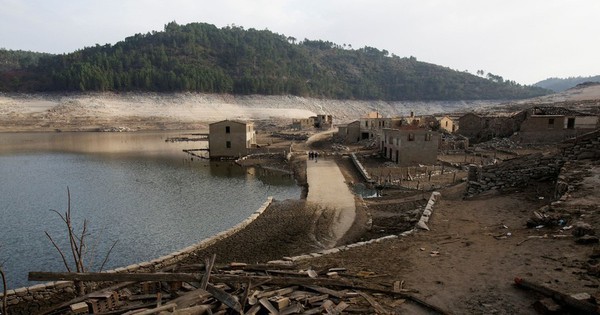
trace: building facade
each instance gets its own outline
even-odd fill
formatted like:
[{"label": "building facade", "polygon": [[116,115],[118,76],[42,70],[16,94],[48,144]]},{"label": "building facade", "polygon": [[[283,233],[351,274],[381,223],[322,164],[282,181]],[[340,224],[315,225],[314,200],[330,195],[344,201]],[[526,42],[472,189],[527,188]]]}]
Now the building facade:
[{"label": "building facade", "polygon": [[344,143],[350,144],[351,143],[356,143],[361,140],[360,121],[354,121],[346,125],[339,125],[337,135],[338,139]]},{"label": "building facade", "polygon": [[519,132],[512,139],[524,143],[543,143],[560,142],[589,132],[599,128],[599,117],[595,115],[587,114],[560,107],[552,107],[535,107],[524,111],[525,119],[521,124]]},{"label": "building facade", "polygon": [[453,133],[458,130],[458,122],[456,122],[450,117],[446,115],[440,118],[439,119],[439,127],[440,129],[449,133]]},{"label": "building facade", "polygon": [[250,148],[256,147],[256,135],[253,124],[245,122],[229,120],[223,120],[225,121],[216,122],[209,125],[209,153],[211,159],[228,158],[233,158],[242,156],[247,154]]},{"label": "building facade", "polygon": [[439,133],[422,128],[412,128],[392,129],[384,128],[380,147],[383,154],[386,158],[401,166],[407,166],[421,164],[435,164],[437,161],[437,154],[439,142]]}]

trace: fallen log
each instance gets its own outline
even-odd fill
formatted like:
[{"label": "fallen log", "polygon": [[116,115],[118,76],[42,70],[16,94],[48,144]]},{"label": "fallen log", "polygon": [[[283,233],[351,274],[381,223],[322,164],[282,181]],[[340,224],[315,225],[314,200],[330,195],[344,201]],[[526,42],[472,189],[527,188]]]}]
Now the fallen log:
[{"label": "fallen log", "polygon": [[167,282],[174,281],[182,281],[191,282],[200,281],[202,277],[202,274],[192,273],[166,273],[162,272],[150,273],[91,273],[55,272],[29,272],[28,280],[33,281],[95,281],[100,282],[104,281],[113,282],[139,282],[148,281],[159,282],[163,281]]},{"label": "fallen log", "polygon": [[562,304],[572,308],[576,310],[582,314],[600,314],[600,310],[597,305],[587,302],[576,299],[568,295],[561,292],[555,290],[515,276],[514,283],[519,287],[526,288],[535,291],[544,295],[552,298],[558,302]]}]

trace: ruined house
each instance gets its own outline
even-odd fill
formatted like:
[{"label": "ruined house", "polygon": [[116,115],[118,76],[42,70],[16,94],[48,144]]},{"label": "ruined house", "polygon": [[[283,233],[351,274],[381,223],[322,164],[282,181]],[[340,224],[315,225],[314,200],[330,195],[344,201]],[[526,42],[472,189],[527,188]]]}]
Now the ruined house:
[{"label": "ruined house", "polygon": [[537,106],[524,111],[523,112],[525,118],[522,122],[520,126],[519,132],[512,137],[513,140],[524,143],[549,143],[560,142],[589,132],[599,128],[599,117],[595,115],[580,112],[561,107],[547,106]]},{"label": "ruined house", "polygon": [[323,129],[329,129],[332,127],[333,123],[333,119],[332,115],[320,114],[315,117],[314,127],[316,128]]},{"label": "ruined house", "polygon": [[420,164],[435,164],[437,160],[437,155],[439,140],[439,133],[428,129],[411,126],[406,126],[396,129],[384,128],[382,136],[380,149],[384,156],[397,164],[401,166],[406,166]]},{"label": "ruined house", "polygon": [[211,159],[224,158],[230,158],[239,157],[247,154],[250,148],[256,147],[256,136],[253,123],[230,120],[223,120],[225,121],[216,122],[209,125],[209,151]]},{"label": "ruined house", "polygon": [[503,115],[480,115],[473,113],[467,113],[459,118],[460,129],[456,132],[468,138],[470,142],[477,143],[487,141],[497,137],[509,137],[519,130],[521,122],[523,121],[525,116],[522,112],[514,115],[509,114]]},{"label": "ruined house", "polygon": [[297,119],[293,119],[292,122],[292,129],[300,130],[314,128],[315,124],[315,116],[310,116],[312,117]]},{"label": "ruined house", "polygon": [[361,140],[360,121],[356,120],[346,125],[338,125],[338,131],[336,136],[341,142],[346,143],[356,143]]},{"label": "ruined house", "polygon": [[439,126],[439,127],[441,131],[445,131],[449,133],[453,133],[457,131],[458,129],[458,121],[447,115],[438,118]]}]

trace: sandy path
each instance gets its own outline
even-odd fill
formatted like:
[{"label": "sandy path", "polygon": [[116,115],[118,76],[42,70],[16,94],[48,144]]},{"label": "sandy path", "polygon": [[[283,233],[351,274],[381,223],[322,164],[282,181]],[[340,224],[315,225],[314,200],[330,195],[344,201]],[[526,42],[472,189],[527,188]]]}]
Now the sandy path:
[{"label": "sandy path", "polygon": [[323,245],[328,248],[334,247],[339,239],[340,240],[353,224],[356,214],[356,209],[354,196],[345,182],[343,175],[335,161],[326,159],[319,157],[317,161],[311,160],[307,160],[307,178],[309,189],[307,199],[308,202],[317,204],[325,208],[325,211],[331,211],[333,216],[332,224],[329,231],[330,239]]}]

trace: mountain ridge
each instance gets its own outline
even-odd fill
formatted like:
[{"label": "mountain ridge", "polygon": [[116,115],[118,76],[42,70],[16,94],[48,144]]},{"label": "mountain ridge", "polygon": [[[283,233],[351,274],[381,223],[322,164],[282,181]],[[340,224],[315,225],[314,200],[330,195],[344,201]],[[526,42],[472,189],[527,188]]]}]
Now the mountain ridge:
[{"label": "mountain ridge", "polygon": [[35,65],[0,72],[0,91],[81,91],[115,91],[192,92],[249,95],[290,95],[319,98],[392,101],[405,100],[463,100],[486,99],[519,99],[545,95],[550,92],[538,87],[523,86],[494,74],[485,79],[475,75],[420,61],[414,57],[402,58],[383,50],[367,46],[357,49],[348,48],[327,41],[306,39],[301,41],[265,30],[245,29],[241,27],[225,27],[220,29],[213,25],[204,23],[182,25],[172,22],[165,25],[164,31],[133,35],[113,45],[98,45],[66,54],[41,56]]}]

